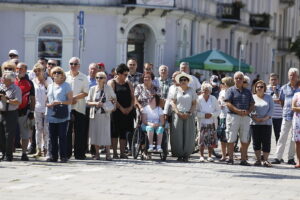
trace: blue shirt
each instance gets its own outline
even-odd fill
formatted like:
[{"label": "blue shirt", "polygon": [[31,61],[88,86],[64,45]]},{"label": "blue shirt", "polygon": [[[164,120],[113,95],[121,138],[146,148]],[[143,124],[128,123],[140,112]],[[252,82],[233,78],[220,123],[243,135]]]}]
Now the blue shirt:
[{"label": "blue shirt", "polygon": [[292,110],[292,99],[295,93],[300,91],[299,88],[293,88],[289,85],[291,84],[289,83],[282,86],[279,95],[279,99],[282,101],[284,101],[283,110],[283,119],[288,120],[286,121],[291,121],[293,118],[293,114],[294,114]]},{"label": "blue shirt", "polygon": [[[268,85],[266,90],[266,94],[270,94],[268,95],[272,96],[273,100],[277,100],[279,99],[280,87],[281,89],[280,85],[277,85],[273,91],[273,89],[271,85]],[[282,117],[282,111],[283,113],[282,107],[280,103],[275,103],[274,101],[274,109],[272,117],[274,119],[281,119]]]},{"label": "blue shirt", "polygon": [[[249,110],[251,104],[254,104],[254,100],[252,94],[249,89],[245,88],[242,88],[242,90],[239,90],[236,86],[232,86],[226,91],[224,101],[230,103],[238,109],[245,110]],[[233,112],[229,110],[229,113],[237,114]]]},{"label": "blue shirt", "polygon": [[97,85],[96,79],[94,78],[90,78],[90,76],[88,76],[89,86],[90,89],[91,87]]},{"label": "blue shirt", "polygon": [[[47,95],[48,99],[48,102],[51,103],[54,101],[66,101],[68,100],[68,96],[67,95],[71,90],[71,85],[66,82],[65,82],[60,85],[54,85],[54,83],[49,85],[48,87],[48,91]],[[59,123],[64,122],[68,120],[70,120],[70,104],[69,107],[69,114],[67,118],[61,119],[59,119],[51,116],[54,114],[53,109],[53,107],[47,107],[46,110],[46,117],[49,123]]]}]

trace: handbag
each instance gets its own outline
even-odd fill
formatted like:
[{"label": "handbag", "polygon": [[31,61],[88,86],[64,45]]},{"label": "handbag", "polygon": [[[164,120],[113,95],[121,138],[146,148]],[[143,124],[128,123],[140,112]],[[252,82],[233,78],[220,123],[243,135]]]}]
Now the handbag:
[{"label": "handbag", "polygon": [[[107,101],[105,101],[102,106],[102,107],[106,113],[110,113],[114,111],[116,109],[115,104],[114,104],[109,100]],[[104,98],[105,93],[104,90],[100,100],[98,101],[102,101],[103,97]]]},{"label": "handbag", "polygon": [[59,119],[62,119],[67,118],[69,113],[68,107],[69,106],[64,104],[61,104],[53,106],[53,110],[54,114],[51,116]]},{"label": "handbag", "polygon": [[[69,113],[68,105],[63,104],[59,104],[54,106],[53,107],[53,113],[52,117],[58,118],[59,119],[63,119],[68,117]],[[53,99],[54,101],[54,97],[53,84],[52,86],[52,91]]]}]

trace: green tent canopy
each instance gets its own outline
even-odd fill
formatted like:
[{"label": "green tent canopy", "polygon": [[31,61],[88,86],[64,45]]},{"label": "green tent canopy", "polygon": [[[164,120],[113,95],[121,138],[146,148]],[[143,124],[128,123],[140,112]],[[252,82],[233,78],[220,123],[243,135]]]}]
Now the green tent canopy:
[{"label": "green tent canopy", "polygon": [[[210,50],[193,56],[182,59],[177,62],[178,66],[181,62],[188,62],[190,67],[190,68],[195,69],[210,70],[225,71],[231,72],[238,71],[239,69],[239,60],[229,55],[217,50]],[[253,72],[253,67],[243,62],[241,62],[241,66],[240,68],[242,72],[246,72],[251,73]]]}]

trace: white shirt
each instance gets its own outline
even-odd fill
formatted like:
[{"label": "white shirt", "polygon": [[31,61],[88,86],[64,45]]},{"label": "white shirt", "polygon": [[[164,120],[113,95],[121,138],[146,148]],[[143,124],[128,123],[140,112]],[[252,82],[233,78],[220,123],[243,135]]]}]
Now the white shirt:
[{"label": "white shirt", "polygon": [[[89,82],[86,75],[80,72],[79,73],[77,76],[73,77],[70,72],[69,70],[67,73],[66,71],[66,82],[69,83],[73,92],[73,96],[75,96],[79,94],[80,93],[87,93],[88,95],[89,89]],[[72,109],[76,110],[76,111],[81,113],[85,115],[86,103],[86,102],[85,98],[81,98],[83,99],[78,100],[76,104],[72,105]]]},{"label": "white shirt", "polygon": [[158,106],[156,108],[152,109],[149,104],[143,108],[143,114],[146,114],[147,118],[147,122],[154,123],[160,123],[160,116],[164,114],[163,113],[162,109]]},{"label": "white shirt", "polygon": [[226,105],[225,100],[224,102],[226,90],[221,90],[219,94],[219,96],[218,100],[221,107],[221,112],[219,117],[222,119],[226,118],[228,111],[229,111],[227,106]]},{"label": "white shirt", "polygon": [[[198,122],[200,122],[200,127],[202,123],[203,124],[212,124],[214,123],[216,127],[217,125],[217,117],[219,116],[220,112],[220,107],[218,101],[213,95],[209,95],[209,97],[207,101],[203,98],[203,95],[199,95],[197,101],[197,112]],[[208,119],[205,118],[205,114],[208,113],[212,114],[212,117]]]},{"label": "white shirt", "polygon": [[195,93],[196,91],[196,90],[201,88],[201,85],[198,79],[199,78],[194,77],[196,76],[190,75],[192,78],[193,79],[192,82],[189,83],[188,86],[194,89]]},{"label": "white shirt", "polygon": [[45,85],[38,83],[37,79],[35,77],[32,81],[34,86],[35,92],[35,111],[41,113],[45,113],[46,109],[47,93],[47,88],[44,86],[46,85],[47,86],[53,83],[52,79],[49,76],[45,82]]}]

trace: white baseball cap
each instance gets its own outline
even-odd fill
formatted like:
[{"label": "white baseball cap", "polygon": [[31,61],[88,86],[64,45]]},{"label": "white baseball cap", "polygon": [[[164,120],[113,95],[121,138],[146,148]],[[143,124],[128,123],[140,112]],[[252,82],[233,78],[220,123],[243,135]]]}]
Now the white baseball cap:
[{"label": "white baseball cap", "polygon": [[8,55],[17,55],[18,56],[19,55],[17,50],[12,49],[12,50],[9,51]]}]

